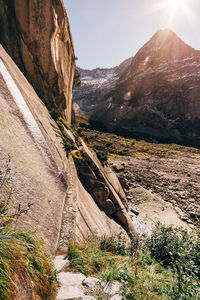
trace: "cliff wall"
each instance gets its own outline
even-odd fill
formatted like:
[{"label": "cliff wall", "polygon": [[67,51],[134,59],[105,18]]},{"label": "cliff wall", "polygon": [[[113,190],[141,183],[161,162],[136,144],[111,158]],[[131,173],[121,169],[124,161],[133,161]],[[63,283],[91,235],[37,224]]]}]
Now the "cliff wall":
[{"label": "cliff wall", "polygon": [[71,122],[72,100],[72,90],[75,67],[75,57],[69,22],[62,0],[45,0],[41,1],[21,0],[8,1],[0,0],[0,42],[32,85],[39,96],[49,109],[55,105],[64,113],[69,123]]},{"label": "cliff wall", "polygon": [[[50,116],[46,108],[26,79],[2,47],[0,45],[0,101],[1,105],[0,116],[0,170],[4,172],[6,168],[6,160],[10,157],[11,180],[10,185],[13,190],[9,205],[12,209],[20,205],[21,209],[25,209],[31,204],[27,214],[23,214],[16,223],[17,228],[24,228],[32,231],[46,240],[49,249],[53,254],[59,248],[64,249],[70,241],[80,241],[93,233],[110,235],[118,233],[123,229],[117,224],[115,219],[127,230],[134,230],[133,226],[125,208],[121,201],[125,204],[126,200],[118,180],[114,176],[111,170],[107,170],[100,166],[97,158],[93,158],[89,149],[85,149],[95,165],[95,170],[101,173],[101,181],[99,187],[99,179],[94,176],[93,182],[96,187],[96,192],[104,202],[99,205],[95,198],[91,196],[80,181],[75,166],[72,155],[64,151],[62,133],[55,122]],[[113,215],[109,214],[106,204],[110,194],[117,210]],[[68,135],[74,140],[73,133],[67,130]],[[102,191],[102,187],[107,190],[106,199]],[[1,189],[0,189],[0,198],[4,197]],[[88,179],[91,174],[87,173]]]},{"label": "cliff wall", "polygon": [[[6,170],[6,160],[11,157],[10,165],[13,193],[10,208],[19,207],[24,210],[29,207],[27,215],[22,215],[15,225],[35,232],[46,240],[50,251],[54,254],[57,249],[64,249],[70,241],[80,241],[93,233],[110,235],[121,232],[122,228],[128,231],[135,229],[127,212],[126,197],[117,178],[110,169],[102,166],[96,156],[70,128],[72,105],[72,89],[75,66],[75,59],[70,29],[63,2],[59,0],[42,1],[22,0],[6,1],[0,0],[0,28],[1,32],[0,41],[6,49],[0,46],[0,100],[1,104],[0,119],[0,171]],[[60,109],[66,118],[59,118],[56,123],[50,116],[48,110],[55,107]],[[73,154],[74,149],[78,152],[83,152],[85,159],[80,167]],[[84,172],[85,179],[81,180]],[[2,198],[2,192],[0,188],[0,195]],[[89,186],[84,184],[88,181]]]}]

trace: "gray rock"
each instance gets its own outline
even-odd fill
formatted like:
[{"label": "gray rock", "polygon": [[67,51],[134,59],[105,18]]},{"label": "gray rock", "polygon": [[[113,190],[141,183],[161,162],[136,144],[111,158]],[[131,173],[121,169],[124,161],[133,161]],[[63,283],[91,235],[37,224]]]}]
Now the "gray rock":
[{"label": "gray rock", "polygon": [[121,296],[118,294],[117,294],[113,296],[112,295],[111,300],[122,300],[122,296]]},{"label": "gray rock", "polygon": [[83,296],[76,298],[78,297],[72,298],[69,299],[73,300],[98,300],[92,296],[87,296],[85,295]]},{"label": "gray rock", "polygon": [[104,293],[109,295],[112,296],[113,296],[119,293],[120,291],[121,283],[117,281],[109,281],[106,285],[104,289]]},{"label": "gray rock", "polygon": [[58,274],[58,280],[60,284],[60,288],[58,290],[57,300],[64,300],[80,298],[81,299],[83,299],[79,297],[84,297],[84,290],[82,284],[83,280],[86,278],[83,274],[77,273],[66,272],[62,272]]},{"label": "gray rock", "polygon": [[85,278],[86,280],[86,278],[83,274],[79,273],[63,272],[62,272],[58,274],[58,280],[62,285],[71,286],[82,286],[82,283]]},{"label": "gray rock", "polygon": [[66,257],[66,255],[58,255],[60,256],[56,256],[54,260],[54,264],[55,268],[57,271],[58,272],[60,272],[64,266],[68,264],[69,262],[69,261]]},{"label": "gray rock", "polygon": [[94,289],[97,284],[100,284],[101,281],[98,279],[94,277],[89,277],[85,279],[84,278],[83,285],[91,289]]},{"label": "gray rock", "polygon": [[84,296],[78,299],[79,300],[96,300],[96,298],[92,296]]},{"label": "gray rock", "polygon": [[69,286],[61,286],[58,290],[57,298],[55,299],[59,300],[63,300],[78,299],[84,299],[81,297],[84,297],[84,293],[83,290],[77,287],[68,285]]}]

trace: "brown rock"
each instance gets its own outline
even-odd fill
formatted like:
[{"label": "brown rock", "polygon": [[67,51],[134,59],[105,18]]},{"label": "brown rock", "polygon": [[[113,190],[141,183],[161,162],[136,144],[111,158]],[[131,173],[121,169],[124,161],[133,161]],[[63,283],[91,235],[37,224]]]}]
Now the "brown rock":
[{"label": "brown rock", "polygon": [[71,34],[70,27],[64,5],[62,0],[39,1],[23,0],[6,1],[0,0],[0,42],[33,86],[39,96],[47,106],[49,108],[55,105],[65,114],[69,123],[71,122],[72,100],[72,90],[75,66],[75,58],[73,44]]}]

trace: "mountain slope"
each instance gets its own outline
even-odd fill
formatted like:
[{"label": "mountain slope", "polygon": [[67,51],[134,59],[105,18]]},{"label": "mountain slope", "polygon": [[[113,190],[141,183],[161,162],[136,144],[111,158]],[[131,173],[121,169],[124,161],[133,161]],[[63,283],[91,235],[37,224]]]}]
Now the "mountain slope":
[{"label": "mountain slope", "polygon": [[127,67],[131,64],[132,58],[129,58],[123,62],[123,63],[116,67],[107,69],[97,68],[92,70],[88,70],[77,68],[81,76],[81,88],[74,89],[74,108],[77,116],[81,114],[83,116],[87,117],[91,115],[92,111],[94,111],[103,97],[108,93],[115,87],[117,82]]},{"label": "mountain slope", "polygon": [[172,31],[168,30],[159,30],[138,52],[132,59],[130,65],[121,73],[119,78],[109,92],[104,94],[96,99],[97,105],[91,114],[90,120],[98,122],[102,122],[104,127],[109,131],[114,131],[123,135],[135,137],[150,137],[159,140],[200,146],[200,57],[199,52],[187,45]]}]

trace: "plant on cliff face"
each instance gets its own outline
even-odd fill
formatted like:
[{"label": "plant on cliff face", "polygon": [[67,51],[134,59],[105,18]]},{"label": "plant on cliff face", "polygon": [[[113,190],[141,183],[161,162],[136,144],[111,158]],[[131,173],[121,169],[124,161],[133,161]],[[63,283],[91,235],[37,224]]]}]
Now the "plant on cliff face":
[{"label": "plant on cliff face", "polygon": [[54,106],[50,109],[49,113],[54,120],[57,121],[59,117],[63,116],[62,115],[60,111],[57,107],[58,106]]},{"label": "plant on cliff face", "polygon": [[0,231],[10,222],[9,218],[7,216],[8,210],[8,206],[12,196],[12,187],[10,184],[10,179],[11,181],[10,174],[11,169],[10,166],[10,157],[9,157],[6,162],[4,167],[0,170],[0,191],[1,195],[0,206]]},{"label": "plant on cliff face", "polygon": [[108,159],[108,152],[106,151],[101,151],[94,149],[99,160],[103,165]]},{"label": "plant on cliff face", "polygon": [[0,192],[1,196],[0,203],[0,232],[7,226],[14,223],[15,223],[16,226],[18,220],[21,215],[27,214],[29,210],[32,205],[32,203],[28,203],[26,207],[24,208],[21,207],[21,204],[14,204],[12,200],[13,193],[12,178],[10,163],[11,163],[11,159],[9,156],[4,165],[0,171]]},{"label": "plant on cliff face", "polygon": [[73,84],[73,88],[77,88],[81,87],[81,76],[77,68],[76,67],[75,71]]},{"label": "plant on cliff face", "polygon": [[8,300],[15,299],[16,295],[20,296],[20,290],[23,291],[29,290],[30,295],[33,291],[34,293],[35,299],[54,299],[57,284],[56,282],[56,278],[52,263],[50,261],[44,249],[44,247],[41,241],[35,239],[30,233],[24,232],[13,232],[10,230],[3,230],[0,235],[0,291],[1,299]]}]

